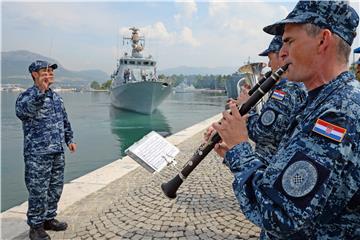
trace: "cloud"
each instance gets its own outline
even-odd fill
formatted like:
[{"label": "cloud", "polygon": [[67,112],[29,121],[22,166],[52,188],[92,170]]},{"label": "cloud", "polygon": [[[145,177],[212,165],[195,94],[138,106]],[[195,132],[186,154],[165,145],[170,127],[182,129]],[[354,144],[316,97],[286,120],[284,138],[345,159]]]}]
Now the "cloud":
[{"label": "cloud", "polygon": [[[140,31],[140,35],[145,36],[148,40],[155,41],[159,42],[163,44],[170,45],[182,44],[189,45],[195,47],[199,46],[200,42],[193,37],[192,30],[188,27],[184,27],[180,33],[175,32],[169,32],[163,22],[156,22],[155,24],[142,27],[139,27]],[[130,36],[129,27],[122,27],[119,31],[120,35],[125,36]]]},{"label": "cloud", "polygon": [[219,2],[211,1],[209,4],[209,6],[208,11],[210,16],[213,17],[218,16],[216,15],[222,14],[220,15],[226,14],[226,13],[228,9],[228,4],[225,2]]},{"label": "cloud", "polygon": [[218,31],[218,34],[226,35],[241,34],[245,38],[256,38],[264,35],[262,28],[268,23],[272,23],[286,16],[289,12],[288,8],[282,4],[274,6],[272,4],[264,2],[243,2],[239,3],[231,2],[209,2],[209,9],[208,13],[210,18],[209,23],[214,32]]},{"label": "cloud", "polygon": [[[87,67],[106,69],[108,72],[112,71],[119,53],[128,48],[119,46],[119,40],[124,36],[129,37],[131,33],[128,28],[135,26],[140,28],[140,34],[146,37],[146,51],[155,56],[163,68],[185,65],[214,67],[219,66],[239,66],[250,57],[254,59],[267,60],[256,55],[268,45],[272,37],[262,31],[263,27],[284,18],[296,3],[285,2],[279,3],[241,1],[215,2],[183,2],[142,3],[136,2],[110,2],[106,3],[92,2],[71,2],[3,3],[3,50],[27,49],[44,55],[48,54],[49,37],[54,38],[54,45],[52,55],[64,65],[79,69]],[[135,19],[133,15],[142,16]]]},{"label": "cloud", "polygon": [[94,33],[98,33],[111,30],[107,27],[111,21],[116,17],[109,13],[104,5],[94,2],[85,3],[88,5],[84,9],[84,3],[64,2],[8,2],[3,4],[4,8],[8,11],[15,13],[17,17],[12,19],[20,24],[36,24],[44,28],[51,28],[62,31],[69,32],[76,32],[86,30],[90,30]]},{"label": "cloud", "polygon": [[[163,22],[157,22],[152,25],[148,25],[143,27],[139,27],[140,31],[140,35],[144,36],[148,39],[156,40],[157,41],[161,41],[169,43],[174,43],[176,39],[176,33],[172,33],[167,30]],[[130,36],[130,33],[131,35],[129,28],[131,27],[121,27],[119,31],[120,35],[125,36]]]},{"label": "cloud", "polygon": [[284,17],[288,15],[290,13],[289,9],[288,9],[284,6],[282,5],[279,7],[282,12],[281,16],[282,14]]},{"label": "cloud", "polygon": [[187,20],[191,20],[194,14],[196,14],[197,10],[197,6],[195,1],[193,0],[183,1],[177,0],[176,3],[176,5],[179,10],[179,12],[178,13],[174,15],[174,18],[177,23],[180,23],[183,19]]},{"label": "cloud", "polygon": [[190,28],[186,27],[184,27],[181,33],[181,40],[185,43],[187,43],[194,47],[196,47],[200,45],[200,42],[196,39],[193,37],[192,30]]}]

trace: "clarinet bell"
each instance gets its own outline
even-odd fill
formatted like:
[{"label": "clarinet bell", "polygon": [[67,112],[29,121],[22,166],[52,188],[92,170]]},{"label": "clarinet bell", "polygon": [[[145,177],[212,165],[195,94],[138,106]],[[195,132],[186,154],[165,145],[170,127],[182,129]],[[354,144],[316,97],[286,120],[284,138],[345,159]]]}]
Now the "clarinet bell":
[{"label": "clarinet bell", "polygon": [[163,192],[166,196],[167,197],[171,199],[175,199],[177,195],[176,193],[178,189],[183,182],[183,180],[178,176],[180,175],[176,175],[174,178],[169,181],[165,183],[161,184],[161,188]]}]

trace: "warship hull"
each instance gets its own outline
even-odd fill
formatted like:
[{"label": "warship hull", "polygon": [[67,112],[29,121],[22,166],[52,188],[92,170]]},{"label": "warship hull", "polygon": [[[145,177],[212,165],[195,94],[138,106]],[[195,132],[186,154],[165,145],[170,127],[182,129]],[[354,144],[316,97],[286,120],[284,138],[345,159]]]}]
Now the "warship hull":
[{"label": "warship hull", "polygon": [[110,95],[112,105],[117,108],[128,110],[144,114],[151,114],[163,101],[172,91],[172,87],[167,83],[147,81],[143,81],[141,82],[136,82],[120,85],[112,89]]}]

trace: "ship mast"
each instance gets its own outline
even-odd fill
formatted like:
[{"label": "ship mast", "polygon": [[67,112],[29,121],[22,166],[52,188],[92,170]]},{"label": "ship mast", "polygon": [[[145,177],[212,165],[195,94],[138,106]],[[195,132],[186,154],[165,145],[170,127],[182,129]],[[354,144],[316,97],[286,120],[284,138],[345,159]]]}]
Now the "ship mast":
[{"label": "ship mast", "polygon": [[126,37],[122,38],[125,40],[129,40],[133,43],[131,45],[132,47],[132,57],[137,58],[141,58],[143,57],[141,53],[143,51],[145,44],[145,39],[144,37],[139,35],[139,29],[135,27],[132,27],[128,29],[132,31],[132,33],[131,37]]}]

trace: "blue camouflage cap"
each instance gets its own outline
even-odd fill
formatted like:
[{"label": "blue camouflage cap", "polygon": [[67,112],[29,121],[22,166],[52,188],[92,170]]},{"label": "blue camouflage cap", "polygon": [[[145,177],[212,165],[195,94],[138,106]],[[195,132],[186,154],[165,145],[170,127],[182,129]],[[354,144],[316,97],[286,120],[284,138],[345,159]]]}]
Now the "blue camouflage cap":
[{"label": "blue camouflage cap", "polygon": [[281,48],[283,43],[282,42],[282,36],[280,35],[276,35],[272,40],[269,45],[267,49],[260,53],[259,56],[268,56],[268,54],[272,52],[277,53],[279,52]]},{"label": "blue camouflage cap", "polygon": [[50,67],[54,70],[59,66],[56,64],[51,64],[46,61],[40,60],[36,60],[35,62],[31,63],[31,65],[29,67],[29,71],[30,73],[35,72],[41,69],[45,68]]},{"label": "blue camouflage cap", "polygon": [[356,31],[359,21],[359,17],[355,10],[345,1],[299,1],[293,10],[285,19],[268,26],[264,27],[264,31],[273,35],[283,35],[285,24],[295,23],[300,24],[310,23],[320,27],[328,29],[339,36],[351,46],[356,35]]}]

